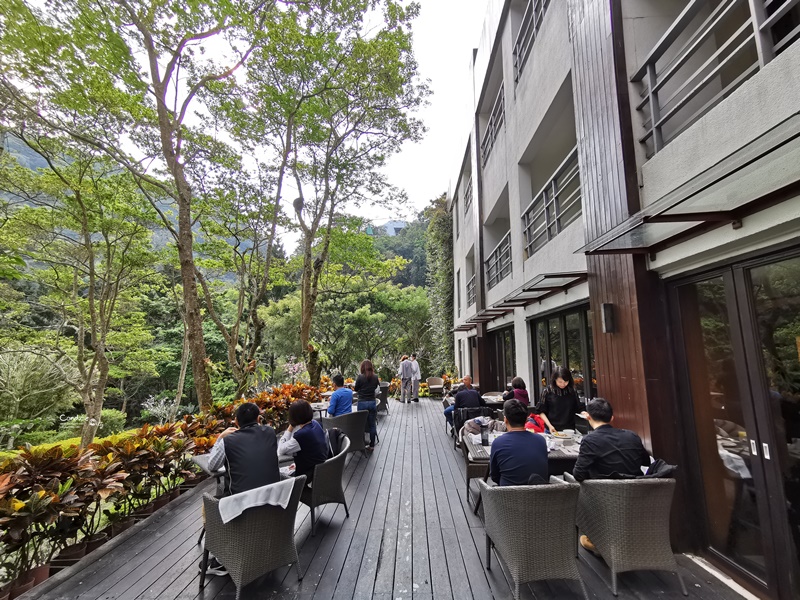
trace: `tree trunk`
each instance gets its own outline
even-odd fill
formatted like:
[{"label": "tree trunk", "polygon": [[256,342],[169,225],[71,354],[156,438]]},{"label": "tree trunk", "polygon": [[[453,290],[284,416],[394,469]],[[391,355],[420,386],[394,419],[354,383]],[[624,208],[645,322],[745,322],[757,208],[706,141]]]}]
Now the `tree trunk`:
[{"label": "tree trunk", "polygon": [[200,304],[196,280],[193,250],[193,233],[191,227],[190,192],[188,188],[188,183],[182,178],[176,176],[176,180],[181,179],[178,185],[180,197],[179,205],[178,251],[183,288],[186,328],[186,332],[191,353],[194,382],[200,410],[206,413],[212,406],[212,397],[210,383],[206,367],[206,351],[203,334],[202,324],[203,320],[200,310]]},{"label": "tree trunk", "polygon": [[85,448],[93,442],[96,433],[101,421],[102,407],[102,397],[98,400],[91,391],[83,397],[86,414],[86,419],[82,427],[80,447]]},{"label": "tree trunk", "polygon": [[189,351],[189,344],[188,337],[186,333],[186,327],[184,322],[184,330],[183,345],[181,359],[181,365],[176,396],[169,415],[169,421],[172,422],[176,421],[177,410],[180,405],[183,393],[188,363]]}]

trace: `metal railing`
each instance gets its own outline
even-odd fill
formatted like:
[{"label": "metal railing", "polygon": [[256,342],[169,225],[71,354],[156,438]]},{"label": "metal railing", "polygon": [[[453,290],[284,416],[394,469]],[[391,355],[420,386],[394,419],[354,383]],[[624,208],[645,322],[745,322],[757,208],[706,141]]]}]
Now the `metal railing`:
[{"label": "metal railing", "polygon": [[509,231],[492,251],[486,261],[487,277],[487,283],[488,289],[491,289],[506,277],[512,272],[511,248],[511,233]]},{"label": "metal railing", "polygon": [[481,142],[481,147],[482,167],[485,167],[499,133],[505,122],[504,97],[504,85],[501,84],[499,91],[491,111],[488,123]]},{"label": "metal railing", "polygon": [[525,258],[527,259],[581,215],[582,207],[577,145],[561,163],[549,180],[524,211],[522,217],[522,223],[525,246]]},{"label": "metal railing", "polygon": [[800,37],[800,0],[722,0],[715,6],[704,0],[691,0],[654,47],[630,81],[642,83],[641,99],[636,108],[642,115],[644,133],[638,140],[647,146],[648,158],[656,153],[734,91],[784,49]]},{"label": "metal railing", "polygon": [[467,307],[474,305],[476,302],[476,291],[475,289],[476,277],[473,275],[468,281],[466,285],[466,293]]},{"label": "metal railing", "polygon": [[513,47],[513,56],[514,78],[515,84],[518,83],[521,74],[529,56],[542,22],[550,0],[529,0],[525,10],[517,37]]},{"label": "metal railing", "polygon": [[470,207],[472,202],[473,196],[473,189],[472,178],[470,178],[465,188],[464,193],[464,213],[466,214]]}]

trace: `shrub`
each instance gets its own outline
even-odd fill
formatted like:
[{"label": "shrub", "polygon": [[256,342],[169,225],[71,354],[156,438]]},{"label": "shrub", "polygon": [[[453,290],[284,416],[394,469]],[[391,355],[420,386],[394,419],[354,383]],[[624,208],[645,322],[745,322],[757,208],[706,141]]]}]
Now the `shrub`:
[{"label": "shrub", "polygon": [[[102,409],[101,414],[100,425],[97,431],[97,435],[103,437],[115,434],[124,430],[127,417],[125,413],[115,409]],[[57,439],[64,440],[76,437],[80,437],[81,430],[85,419],[85,415],[81,415],[62,424]]]},{"label": "shrub", "polygon": [[54,430],[47,430],[43,431],[34,431],[25,433],[19,436],[15,441],[15,445],[22,446],[20,445],[29,444],[32,446],[36,446],[50,442],[52,442],[57,439],[58,432]]}]

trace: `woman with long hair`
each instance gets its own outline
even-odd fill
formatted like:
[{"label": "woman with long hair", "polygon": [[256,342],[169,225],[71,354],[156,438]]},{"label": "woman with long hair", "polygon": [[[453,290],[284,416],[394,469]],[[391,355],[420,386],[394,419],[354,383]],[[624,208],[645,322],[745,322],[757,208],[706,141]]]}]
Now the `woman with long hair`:
[{"label": "woman with long hair", "polygon": [[576,392],[571,372],[566,368],[562,366],[553,371],[550,384],[542,392],[536,412],[542,416],[548,429],[553,433],[566,429],[575,429],[575,415],[585,409]]},{"label": "woman with long hair", "polygon": [[373,363],[369,360],[363,360],[360,365],[360,373],[357,378],[354,385],[354,389],[358,396],[358,401],[357,410],[368,410],[368,419],[370,439],[369,446],[369,450],[373,450],[376,443],[377,432],[376,425],[376,391],[379,386],[379,381],[374,371]]}]

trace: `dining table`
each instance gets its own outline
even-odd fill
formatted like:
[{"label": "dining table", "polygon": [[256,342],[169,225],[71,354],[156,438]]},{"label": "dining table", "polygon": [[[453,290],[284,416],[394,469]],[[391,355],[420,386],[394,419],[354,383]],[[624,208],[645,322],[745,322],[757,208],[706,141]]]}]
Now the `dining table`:
[{"label": "dining table", "polygon": [[[547,439],[548,455],[548,476],[562,476],[565,472],[572,473],[579,454],[579,444],[573,437],[561,438],[555,438],[549,435],[530,432],[531,435],[541,435]],[[491,443],[504,432],[493,432],[489,434],[490,446],[482,446],[479,434],[470,434],[465,431],[462,437],[462,441],[467,451],[467,460],[472,464],[486,464],[484,481],[488,481]],[[480,496],[475,504],[474,513],[477,514],[481,503]]]},{"label": "dining table", "polygon": [[321,419],[326,416],[327,411],[330,405],[330,401],[324,401],[322,402],[311,403],[311,407],[314,412],[318,414],[318,418]]},{"label": "dining table", "polygon": [[[565,472],[571,473],[579,454],[579,444],[571,438],[556,439],[551,436],[531,432],[530,435],[543,435],[546,439],[550,438],[548,445],[548,467],[549,475],[561,476]],[[469,460],[473,462],[489,462],[490,458],[491,442],[503,433],[490,433],[490,446],[484,446],[474,438],[473,434],[465,433],[462,440],[466,445]]]}]

